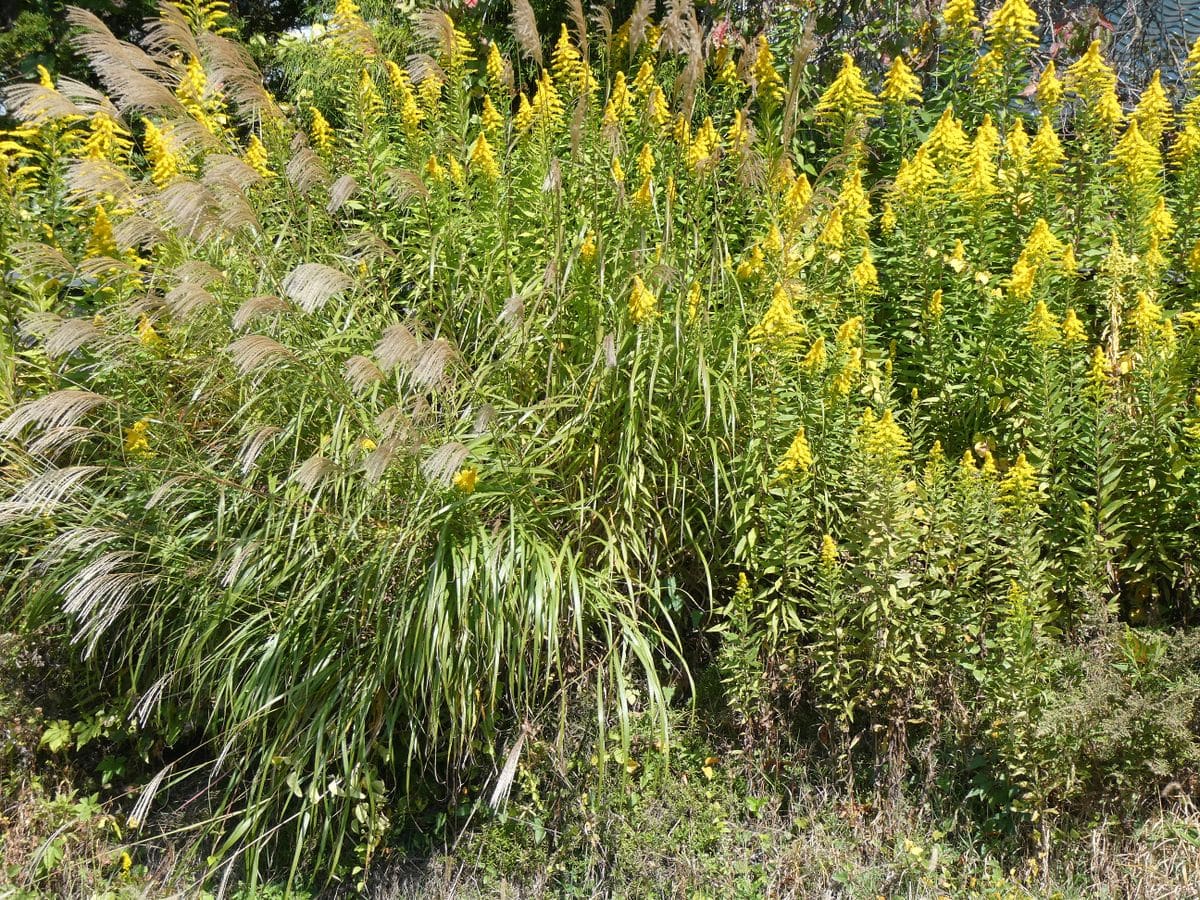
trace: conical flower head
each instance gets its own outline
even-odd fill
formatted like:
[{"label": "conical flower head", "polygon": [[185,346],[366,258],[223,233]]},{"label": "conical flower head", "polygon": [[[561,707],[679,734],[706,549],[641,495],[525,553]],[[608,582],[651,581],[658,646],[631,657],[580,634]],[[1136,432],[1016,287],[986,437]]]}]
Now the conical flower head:
[{"label": "conical flower head", "polygon": [[94,212],[85,254],[86,258],[103,257],[117,258],[121,255],[116,243],[113,228],[104,206],[97,206]]},{"label": "conical flower head", "polygon": [[640,276],[635,275],[633,281],[628,304],[630,319],[636,324],[641,324],[658,316],[658,299],[645,285]]},{"label": "conical flower head", "polygon": [[1025,327],[1026,334],[1035,347],[1042,349],[1048,348],[1057,342],[1061,329],[1061,325],[1052,314],[1044,300],[1039,300],[1035,306],[1030,318]]},{"label": "conical flower head", "polygon": [[980,24],[976,13],[975,0],[948,0],[944,8],[943,17],[951,40],[965,42],[972,38],[974,30]]},{"label": "conical flower head", "polygon": [[807,476],[811,471],[813,463],[813,457],[810,445],[807,440],[805,429],[802,425],[795,434],[787,450],[776,467],[776,474],[779,478]]},{"label": "conical flower head", "polygon": [[1141,188],[1153,183],[1161,172],[1162,162],[1159,150],[1144,138],[1136,121],[1131,122],[1112,152],[1112,161],[1130,186],[1136,189]]},{"label": "conical flower head", "polygon": [[879,96],[881,100],[894,105],[901,105],[909,103],[919,103],[922,98],[922,88],[920,79],[906,63],[902,55],[897,54],[887,72]]},{"label": "conical flower head", "polygon": [[1166,130],[1171,126],[1174,116],[1174,112],[1161,83],[1161,72],[1156,70],[1150,83],[1142,94],[1132,114],[1133,121],[1137,123],[1141,132],[1150,143],[1157,146]]},{"label": "conical flower head", "polygon": [[1067,69],[1068,82],[1073,91],[1088,104],[1093,104],[1115,89],[1117,82],[1116,74],[1103,58],[1100,51],[1100,40],[1093,40],[1083,56]]},{"label": "conical flower head", "polygon": [[771,303],[760,322],[750,330],[750,339],[752,343],[781,345],[788,346],[804,335],[806,329],[799,319],[789,292],[778,282],[773,290]]},{"label": "conical flower head", "polygon": [[842,59],[842,67],[835,79],[821,96],[816,108],[816,113],[818,120],[828,123],[848,124],[860,118],[869,117],[878,113],[880,103],[867,88],[861,71],[848,53],[844,53]]},{"label": "conical flower head", "polygon": [[1065,160],[1065,154],[1060,141],[1048,117],[1043,116],[1038,132],[1030,148],[1031,166],[1034,173],[1045,176],[1057,169]]},{"label": "conical flower head", "polygon": [[566,23],[561,24],[560,35],[552,52],[552,63],[554,79],[559,85],[568,86],[576,84],[578,72],[581,66],[582,58],[579,52],[571,42]]},{"label": "conical flower head", "polygon": [[1038,24],[1037,15],[1025,0],[1006,0],[989,19],[987,30],[987,41],[1003,54],[1010,55],[1026,51],[1038,41],[1035,32]]},{"label": "conical flower head", "polygon": [[472,172],[480,175],[489,182],[495,181],[500,175],[499,166],[492,147],[486,136],[486,132],[481,130],[472,148],[469,159],[469,164]]},{"label": "conical flower head", "polygon": [[881,417],[877,417],[869,406],[864,412],[859,432],[862,449],[871,460],[888,467],[896,466],[905,459],[910,449],[910,445],[906,435],[894,418],[891,409],[885,410]]},{"label": "conical flower head", "polygon": [[1054,61],[1050,60],[1046,65],[1041,74],[1036,91],[1036,99],[1043,112],[1049,112],[1057,108],[1061,102],[1064,94],[1064,83],[1057,75],[1057,71]]},{"label": "conical flower head", "polygon": [[774,57],[765,34],[760,34],[757,39],[755,57],[750,69],[760,101],[769,108],[776,106],[782,101],[784,94],[784,82],[774,65]]}]

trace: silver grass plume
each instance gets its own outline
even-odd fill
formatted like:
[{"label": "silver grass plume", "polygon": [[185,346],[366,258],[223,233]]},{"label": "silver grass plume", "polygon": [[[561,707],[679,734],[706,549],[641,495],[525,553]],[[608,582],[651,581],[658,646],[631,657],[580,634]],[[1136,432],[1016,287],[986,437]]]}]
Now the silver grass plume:
[{"label": "silver grass plume", "polygon": [[448,442],[435,450],[422,464],[421,469],[425,477],[430,483],[448,486],[455,473],[460,469],[469,455],[469,450],[465,445],[459,442]]},{"label": "silver grass plume", "polygon": [[202,286],[225,281],[225,273],[205,261],[192,259],[184,262],[172,270],[172,276],[180,282],[189,282]]},{"label": "silver grass plume", "polygon": [[30,478],[7,500],[0,503],[0,525],[40,518],[59,508],[90,478],[103,471],[103,467],[81,465],[48,469]]},{"label": "silver grass plume", "polygon": [[73,639],[74,643],[88,637],[86,656],[90,656],[99,638],[127,606],[134,595],[153,584],[155,577],[142,572],[128,570],[138,555],[132,551],[109,551],[92,560],[72,577],[64,596],[63,612],[79,620],[80,630]]},{"label": "silver grass plume", "polygon": [[406,442],[400,437],[391,437],[380,442],[377,447],[366,455],[363,461],[363,469],[365,476],[370,483],[376,483],[380,481],[397,453],[406,446]]},{"label": "silver grass plume", "polygon": [[448,370],[451,364],[457,357],[457,351],[448,340],[437,338],[423,343],[412,367],[411,381],[420,388],[430,389],[446,384]]},{"label": "silver grass plume", "polygon": [[185,178],[178,178],[160,192],[159,199],[163,210],[169,221],[181,235],[192,240],[203,241],[212,236],[218,229],[217,217],[219,206],[216,199],[208,189],[196,181]]},{"label": "silver grass plume", "polygon": [[106,159],[83,159],[70,164],[67,172],[68,198],[73,204],[81,206],[116,203],[120,206],[133,206],[137,198],[133,185],[125,171]]},{"label": "silver grass plume", "polygon": [[232,327],[236,330],[241,330],[261,316],[278,314],[286,310],[288,306],[284,301],[274,295],[263,295],[249,298],[241,304],[232,317]]},{"label": "silver grass plume", "polygon": [[319,454],[315,454],[307,459],[292,473],[289,480],[296,483],[307,492],[313,492],[323,481],[337,473],[339,468],[333,461]]},{"label": "silver grass plume", "polygon": [[165,79],[166,74],[156,62],[137,47],[117,39],[96,15],[76,7],[67,7],[67,22],[80,30],[73,38],[73,43],[93,68],[121,111],[160,112],[176,115],[185,114],[182,105],[170,88],[159,79]]},{"label": "silver grass plume", "polygon": [[69,277],[74,273],[75,267],[59,249],[37,242],[24,242],[13,245],[11,249],[24,276],[35,275],[58,278]]},{"label": "silver grass plume", "polygon": [[406,60],[406,67],[414,84],[418,86],[428,78],[435,78],[439,84],[445,84],[447,77],[445,72],[434,57],[427,53],[416,53],[408,56]]},{"label": "silver grass plume", "polygon": [[185,281],[170,290],[163,298],[166,307],[173,317],[184,320],[189,318],[199,310],[216,307],[217,303],[213,295],[196,283]]},{"label": "silver grass plume", "polygon": [[356,355],[349,358],[344,365],[344,377],[354,393],[361,394],[384,379],[384,374],[368,356]]},{"label": "silver grass plume", "polygon": [[187,19],[179,8],[173,3],[163,2],[158,4],[159,17],[146,20],[144,36],[141,43],[148,51],[164,61],[169,60],[175,52],[179,51],[188,56],[200,58],[201,51]]},{"label": "silver grass plume", "polygon": [[568,17],[574,29],[577,43],[585,60],[588,55],[587,48],[588,30],[587,19],[584,9],[582,0],[568,0]]},{"label": "silver grass plume", "polygon": [[415,199],[423,201],[427,200],[429,196],[429,191],[420,175],[409,170],[397,168],[388,169],[388,191],[398,201],[403,204]]},{"label": "silver grass plume", "polygon": [[114,239],[119,247],[126,249],[137,247],[150,248],[163,240],[165,235],[161,227],[154,221],[141,215],[135,215],[122,219],[114,228]]},{"label": "silver grass plume", "polygon": [[322,308],[330,299],[352,288],[353,281],[348,275],[330,266],[319,263],[304,263],[292,270],[284,279],[282,285],[284,292],[304,311],[311,314]]},{"label": "silver grass plume", "polygon": [[323,162],[317,154],[306,145],[301,145],[294,153],[285,168],[285,173],[288,180],[301,194],[307,194],[319,187],[325,186],[329,180],[329,174]]},{"label": "silver grass plume", "polygon": [[288,348],[271,338],[263,335],[245,335],[232,342],[226,349],[230,356],[235,367],[241,375],[245,376],[261,369],[267,369],[282,365],[296,358]]},{"label": "silver grass plume", "polygon": [[539,67],[544,66],[541,40],[537,27],[536,16],[529,0],[514,0],[512,18],[512,31],[522,52],[528,57]]},{"label": "silver grass plume", "polygon": [[386,328],[374,350],[374,354],[379,366],[383,372],[389,372],[401,365],[408,369],[414,364],[420,349],[420,340],[403,324],[395,324]]},{"label": "silver grass plume", "polygon": [[25,447],[26,453],[35,458],[53,460],[63,453],[97,434],[95,430],[85,426],[69,425],[48,430],[32,440],[28,441]]},{"label": "silver grass plume", "polygon": [[73,425],[94,409],[111,402],[107,397],[90,391],[72,388],[54,392],[18,405],[0,424],[0,439],[10,439],[18,436],[31,424],[42,430]]},{"label": "silver grass plume", "polygon": [[226,94],[234,103],[243,120],[249,123],[266,120],[278,120],[283,118],[283,113],[264,86],[263,77],[248,50],[240,44],[218,35],[206,31],[198,37],[210,65],[212,81],[222,83]]},{"label": "silver grass plume", "polygon": [[613,29],[612,15],[610,9],[605,5],[594,8],[592,15],[592,21],[596,28],[601,34],[605,51],[611,54],[612,47]]},{"label": "silver grass plume", "polygon": [[232,555],[228,566],[221,580],[222,586],[227,588],[233,586],[247,561],[251,559],[261,543],[258,539],[253,539],[248,542],[237,547]]},{"label": "silver grass plume", "polygon": [[417,12],[413,17],[413,30],[417,36],[436,49],[443,59],[451,58],[457,50],[457,43],[454,22],[443,9],[425,9]]},{"label": "silver grass plume", "polygon": [[90,115],[98,111],[103,111],[108,115],[125,125],[119,111],[108,97],[91,86],[66,76],[59,76],[56,82],[57,91],[67,97],[80,110],[86,115]]},{"label": "silver grass plume", "polygon": [[329,189],[330,198],[326,208],[329,213],[335,213],[357,192],[359,185],[352,175],[347,174],[338,178]]},{"label": "silver grass plume", "polygon": [[247,475],[255,466],[259,457],[270,440],[282,432],[281,428],[269,425],[260,427],[248,434],[238,455],[238,464],[243,475]]},{"label": "silver grass plume", "polygon": [[628,21],[629,27],[629,51],[631,58],[641,43],[645,35],[647,25],[654,10],[655,0],[638,0]]},{"label": "silver grass plume", "polygon": [[11,85],[3,93],[4,101],[8,111],[14,118],[38,126],[57,121],[74,118],[86,118],[85,113],[65,96],[57,91],[45,87],[35,82],[25,82]]},{"label": "silver grass plume", "polygon": [[206,157],[204,163],[204,174],[202,181],[211,186],[232,184],[242,191],[259,184],[263,179],[261,175],[241,159],[235,156],[224,154],[213,154]]}]

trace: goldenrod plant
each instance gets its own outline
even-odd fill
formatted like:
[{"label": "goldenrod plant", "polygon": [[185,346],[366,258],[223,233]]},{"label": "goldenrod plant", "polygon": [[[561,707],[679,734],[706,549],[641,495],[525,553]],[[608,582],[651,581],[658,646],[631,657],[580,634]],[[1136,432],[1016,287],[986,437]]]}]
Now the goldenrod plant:
[{"label": "goldenrod plant", "polygon": [[29,627],[55,627],[76,650],[92,686],[139,728],[180,747],[142,793],[128,825],[143,827],[160,789],[203,772],[212,871],[363,872],[391,828],[454,791],[482,789],[478,766],[503,762],[527,728],[556,728],[571,698],[588,691],[603,733],[647,712],[666,734],[668,697],[686,694],[693,651],[714,628],[730,635],[719,662],[742,721],[770,702],[816,709],[849,761],[864,752],[899,779],[913,734],[993,760],[973,793],[991,811],[1031,821],[1072,795],[1036,733],[1058,645],[1116,616],[1137,626],[1184,625],[1195,619],[1200,447],[1200,221],[1200,48],[1178,94],[1157,78],[1135,103],[1122,103],[1101,46],[1034,71],[1035,12],[1021,0],[984,15],[968,0],[946,5],[939,57],[846,55],[829,83],[815,83],[763,34],[740,44],[707,31],[687,1],[656,22],[643,2],[626,23],[580,15],[543,42],[527,2],[514,4],[514,34],[479,40],[442,8],[365,16],[352,0],[340,0],[320,29],[279,49],[285,85],[275,97],[215,2],[164,3],[139,50],[78,8],[69,17],[102,90],[48,75],[6,93],[20,126],[0,136],[0,251],[6,260],[0,535],[7,613]]}]

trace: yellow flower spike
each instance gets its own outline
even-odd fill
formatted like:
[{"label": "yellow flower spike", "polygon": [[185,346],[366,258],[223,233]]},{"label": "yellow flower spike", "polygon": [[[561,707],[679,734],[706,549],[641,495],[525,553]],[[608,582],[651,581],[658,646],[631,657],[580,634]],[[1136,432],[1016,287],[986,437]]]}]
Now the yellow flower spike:
[{"label": "yellow flower spike", "polygon": [[1021,120],[1017,118],[1005,138],[1004,146],[1006,158],[1012,169],[1018,172],[1024,171],[1029,163],[1030,153],[1030,143],[1028,135]]},{"label": "yellow flower spike", "polygon": [[534,123],[545,130],[554,130],[562,124],[565,113],[565,109],[554,83],[548,71],[543,69],[535,94],[531,103],[533,114]]},{"label": "yellow flower spike", "polygon": [[485,71],[489,89],[499,96],[503,94],[505,78],[505,65],[496,42],[490,42],[485,64]]},{"label": "yellow flower spike", "polygon": [[1066,157],[1059,139],[1048,117],[1043,116],[1036,136],[1030,147],[1031,168],[1034,173],[1044,177],[1050,174],[1064,162]]},{"label": "yellow flower spike", "polygon": [[1044,113],[1055,110],[1061,103],[1065,90],[1063,81],[1057,76],[1057,69],[1054,61],[1050,60],[1043,70],[1039,79],[1035,95],[1039,106]]},{"label": "yellow flower spike", "polygon": [[1192,122],[1187,122],[1176,134],[1168,154],[1172,163],[1176,168],[1181,169],[1189,165],[1200,156],[1200,128]]},{"label": "yellow flower spike", "polygon": [[1038,24],[1037,15],[1025,0],[1005,0],[1001,7],[995,11],[989,20],[987,28],[987,39],[990,45],[997,48],[1006,56],[1025,52],[1037,42],[1035,31]]},{"label": "yellow flower spike", "polygon": [[1192,46],[1186,59],[1185,69],[1190,75],[1193,80],[1200,80],[1200,36],[1198,36]]},{"label": "yellow flower spike", "polygon": [[645,285],[640,276],[634,275],[628,303],[629,315],[634,324],[639,325],[657,317],[659,309],[658,299]]},{"label": "yellow flower spike", "polygon": [[782,233],[776,224],[772,223],[768,231],[767,237],[761,243],[762,248],[766,254],[774,256],[780,255],[784,249],[784,242]]},{"label": "yellow flower spike", "polygon": [[1028,299],[1032,294],[1034,287],[1038,268],[1036,264],[1032,264],[1022,255],[1013,266],[1012,272],[1007,284],[1008,290],[1013,297],[1020,300]]},{"label": "yellow flower spike", "polygon": [[1100,40],[1092,41],[1084,55],[1067,69],[1068,85],[1088,106],[1093,106],[1106,96],[1111,95],[1117,84],[1117,76],[1100,53]]},{"label": "yellow flower spike", "polygon": [[833,572],[837,568],[839,549],[833,537],[827,533],[822,537],[820,549],[820,556],[821,566],[824,572],[828,574]]},{"label": "yellow flower spike", "polygon": [[788,347],[804,336],[806,330],[795,309],[790,292],[778,281],[773,288],[771,303],[760,321],[750,331],[750,342],[757,344],[774,344]]},{"label": "yellow flower spike", "polygon": [[[368,69],[363,68],[360,75],[357,92],[355,97],[358,113],[364,123],[374,123],[382,116],[384,108],[383,100]],[[432,76],[427,78],[426,82],[433,80]]]},{"label": "yellow flower spike", "polygon": [[552,53],[552,63],[554,79],[560,84],[565,86],[576,82],[579,71],[582,65],[582,58],[580,52],[571,42],[566,23],[561,24],[560,34]]},{"label": "yellow flower spike", "polygon": [[803,478],[810,474],[813,463],[811,448],[807,440],[805,430],[802,425],[797,431],[784,455],[776,467],[776,475],[778,479],[793,477]]},{"label": "yellow flower spike", "polygon": [[1156,180],[1161,171],[1162,163],[1160,152],[1141,133],[1138,123],[1135,121],[1130,123],[1124,134],[1113,149],[1111,159],[1131,187],[1135,189],[1142,188]]},{"label": "yellow flower spike", "polygon": [[589,231],[580,247],[580,256],[583,262],[588,265],[592,264],[596,257],[598,250],[596,240],[596,235],[594,231]]},{"label": "yellow flower spike", "polygon": [[653,151],[648,142],[643,144],[638,156],[636,165],[639,176],[644,179],[648,178],[654,174],[656,163]]},{"label": "yellow flower spike", "polygon": [[478,472],[476,468],[472,467],[464,467],[455,474],[452,479],[452,486],[463,493],[469,494],[475,491],[478,481]]},{"label": "yellow flower spike", "polygon": [[902,161],[892,186],[892,198],[898,202],[913,205],[923,202],[932,188],[941,182],[941,175],[931,159],[928,148],[924,145],[919,148],[911,159]]},{"label": "yellow flower spike", "polygon": [[842,66],[838,75],[822,95],[816,107],[816,116],[819,121],[829,124],[839,124],[848,125],[859,118],[868,118],[879,113],[879,101],[867,88],[861,71],[848,53],[843,53]]},{"label": "yellow flower spike", "polygon": [[504,126],[504,117],[497,109],[493,103],[490,96],[485,95],[480,115],[481,126],[486,131],[493,132],[498,130]]},{"label": "yellow flower spike", "polygon": [[984,94],[992,94],[997,93],[1003,82],[1005,63],[1004,58],[998,48],[993,48],[978,58],[971,72],[971,76],[975,81],[979,91]]},{"label": "yellow flower spike", "polygon": [[726,134],[726,138],[729,142],[733,151],[736,152],[740,151],[748,138],[748,133],[744,115],[740,109],[734,111],[734,119]]},{"label": "yellow flower spike", "polygon": [[439,184],[445,181],[447,177],[445,171],[440,164],[436,155],[430,155],[424,167],[425,174],[433,183]]},{"label": "yellow flower spike", "polygon": [[141,419],[133,424],[126,432],[124,438],[124,448],[126,453],[137,455],[150,455],[151,449],[148,438],[149,420]]},{"label": "yellow flower spike", "polygon": [[112,225],[104,207],[98,205],[95,209],[85,252],[85,258],[106,257],[117,257],[121,254],[116,244]]},{"label": "yellow flower spike", "polygon": [[1137,123],[1141,132],[1151,144],[1157,146],[1161,140],[1163,135],[1172,125],[1174,112],[1161,83],[1161,71],[1155,70],[1151,81],[1141,96],[1131,116],[1132,120]]},{"label": "yellow flower spike", "polygon": [[143,315],[139,320],[136,331],[139,344],[147,347],[154,346],[162,342],[162,339],[147,316]]},{"label": "yellow flower spike", "polygon": [[244,161],[262,177],[267,180],[276,174],[268,166],[268,151],[257,134],[251,134],[248,145],[243,157]]},{"label": "yellow flower spike", "polygon": [[1077,316],[1073,308],[1068,308],[1062,322],[1062,344],[1069,349],[1087,341],[1087,334],[1083,324]]},{"label": "yellow flower spike", "polygon": [[465,174],[461,165],[457,158],[453,156],[447,156],[447,168],[449,173],[450,179],[454,186],[461,189],[465,184]]},{"label": "yellow flower spike", "polygon": [[983,463],[980,469],[981,476],[990,477],[997,475],[997,469],[994,456],[990,450],[985,448],[983,452]]},{"label": "yellow flower spike", "polygon": [[1187,265],[1190,273],[1194,276],[1200,276],[1200,238],[1193,245],[1187,256]]},{"label": "yellow flower spike", "polygon": [[1162,309],[1145,290],[1138,292],[1135,306],[1129,317],[1129,321],[1139,336],[1145,339],[1154,333],[1162,320]]},{"label": "yellow flower spike", "polygon": [[719,139],[711,117],[707,117],[697,131],[685,153],[685,160],[690,168],[697,172],[703,171],[715,160],[716,154],[719,149]]},{"label": "yellow flower spike", "polygon": [[1036,304],[1029,320],[1026,324],[1024,330],[1034,346],[1040,349],[1045,349],[1055,344],[1059,337],[1062,327],[1050,311],[1044,300],[1039,300]]},{"label": "yellow flower spike", "polygon": [[647,100],[646,115],[648,122],[658,131],[663,131],[671,122],[670,110],[665,93],[656,83],[651,90]]},{"label": "yellow flower spike", "polygon": [[626,177],[625,172],[618,156],[613,156],[610,168],[610,172],[614,181],[619,185],[623,184]]},{"label": "yellow flower spike", "polygon": [[902,54],[896,54],[884,78],[884,82],[878,98],[885,102],[898,107],[909,103],[920,103],[922,96],[922,87],[920,79],[905,62]]},{"label": "yellow flower spike", "polygon": [[701,290],[701,286],[699,281],[693,281],[690,286],[686,299],[688,312],[688,323],[695,320],[699,312],[703,302]]},{"label": "yellow flower spike", "polygon": [[88,159],[116,161],[120,156],[127,155],[131,148],[130,133],[123,128],[116,119],[102,109],[95,112],[89,122],[89,135],[83,145],[83,156]]},{"label": "yellow flower spike", "polygon": [[851,348],[847,359],[842,368],[834,379],[831,386],[833,393],[838,397],[844,398],[848,396],[857,377],[862,372],[862,349],[858,346]]},{"label": "yellow flower spike", "polygon": [[690,145],[692,141],[692,134],[690,121],[681,114],[675,118],[672,130],[672,136],[677,146],[681,149],[686,150]]},{"label": "yellow flower spike", "polygon": [[891,234],[897,226],[898,222],[897,216],[891,201],[886,201],[882,208],[880,218],[880,226],[884,234]]},{"label": "yellow flower spike", "polygon": [[969,478],[978,474],[978,469],[976,465],[974,455],[971,449],[967,448],[960,459],[959,470],[960,476]]},{"label": "yellow flower spike", "polygon": [[166,186],[178,176],[182,162],[179,156],[171,150],[168,134],[158,128],[153,121],[146,119],[144,145],[147,158],[151,166],[151,180],[160,189]]},{"label": "yellow flower spike", "polygon": [[935,321],[939,320],[942,316],[944,311],[943,290],[941,288],[934,290],[925,307],[930,318]]},{"label": "yellow flower spike", "polygon": [[1079,269],[1074,247],[1068,244],[1063,251],[1059,264],[1063,274],[1071,277],[1075,277],[1079,275]]},{"label": "yellow flower spike", "polygon": [[854,316],[842,323],[835,335],[835,344],[839,349],[844,350],[857,340],[861,336],[863,324],[863,318],[860,316]]},{"label": "yellow flower spike", "polygon": [[809,375],[817,374],[825,368],[827,361],[826,343],[824,336],[818,336],[812,344],[801,362],[801,366],[804,372]]},{"label": "yellow flower spike", "polygon": [[[817,239],[817,245],[837,251],[845,244],[845,234],[841,209],[836,207],[830,211],[825,224]],[[835,261],[840,257],[831,254],[831,258]]]},{"label": "yellow flower spike", "polygon": [[946,259],[947,265],[957,274],[962,274],[967,267],[965,244],[961,239],[957,239],[952,253]]},{"label": "yellow flower spike", "polygon": [[784,96],[784,82],[774,65],[774,57],[765,34],[760,33],[757,38],[755,55],[750,70],[759,99],[768,108],[772,108],[780,103]]},{"label": "yellow flower spike", "polygon": [[1155,205],[1148,217],[1147,224],[1152,235],[1163,240],[1169,238],[1177,228],[1177,223],[1167,207],[1165,198],[1160,195]]},{"label": "yellow flower spike", "polygon": [[327,155],[331,152],[334,146],[335,138],[334,132],[330,124],[317,107],[309,107],[311,119],[310,134],[312,141],[318,152]]},{"label": "yellow flower spike", "polygon": [[851,275],[851,282],[859,292],[865,294],[878,293],[878,274],[869,249],[864,247],[862,256]]},{"label": "yellow flower spike", "polygon": [[649,210],[653,203],[653,189],[651,177],[647,176],[643,180],[633,197],[633,203],[636,208],[643,211]]},{"label": "yellow flower spike", "polygon": [[1015,460],[1009,468],[1003,480],[1001,488],[1004,500],[1014,506],[1028,508],[1037,504],[1037,470],[1028,462],[1025,452],[1020,452]]},{"label": "yellow flower spike", "polygon": [[526,94],[522,91],[519,96],[517,111],[514,116],[513,121],[514,128],[521,133],[528,131],[532,125],[534,116],[533,109]]},{"label": "yellow flower spike", "polygon": [[859,431],[861,445],[867,456],[878,463],[890,466],[896,465],[905,459],[910,449],[910,444],[902,428],[895,421],[891,409],[885,410],[882,416],[877,418],[872,408],[867,407],[864,411]]},{"label": "yellow flower spike", "polygon": [[655,73],[653,64],[649,60],[645,60],[641,65],[633,80],[631,93],[635,97],[642,97],[647,96],[649,89],[655,82]]},{"label": "yellow flower spike", "polygon": [[802,172],[796,178],[788,190],[783,202],[783,216],[785,220],[792,228],[800,224],[812,198],[812,187],[806,175]]},{"label": "yellow flower spike", "polygon": [[486,133],[481,131],[472,147],[469,158],[469,165],[472,172],[480,174],[487,182],[494,182],[499,178],[500,170],[495,154],[487,138]]},{"label": "yellow flower spike", "polygon": [[378,448],[377,443],[372,439],[368,437],[364,437],[359,442],[359,446],[362,451],[367,453],[372,452]]},{"label": "yellow flower spike", "polygon": [[631,109],[631,103],[624,71],[618,71],[615,77],[608,101],[606,105],[603,117],[603,125],[607,128],[619,127],[629,116]]},{"label": "yellow flower spike", "polygon": [[979,22],[975,7],[975,0],[948,0],[943,11],[943,17],[950,39],[957,41],[968,41],[972,39]]},{"label": "yellow flower spike", "polygon": [[765,257],[761,245],[756,243],[737,265],[736,276],[740,281],[750,281],[759,276],[765,268]]},{"label": "yellow flower spike", "polygon": [[952,103],[946,107],[923,144],[934,164],[940,167],[955,167],[961,164],[966,157],[971,145],[961,123],[955,115]]},{"label": "yellow flower spike", "polygon": [[36,70],[38,75],[39,85],[46,90],[53,91],[57,90],[52,76],[44,65],[38,64]]}]

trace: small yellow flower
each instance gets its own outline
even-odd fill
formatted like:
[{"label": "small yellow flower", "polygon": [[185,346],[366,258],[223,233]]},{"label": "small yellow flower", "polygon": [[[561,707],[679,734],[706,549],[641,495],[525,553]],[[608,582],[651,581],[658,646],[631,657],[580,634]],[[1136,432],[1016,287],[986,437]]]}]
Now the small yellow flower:
[{"label": "small yellow flower", "polygon": [[640,276],[635,274],[630,294],[628,306],[630,318],[636,324],[641,324],[657,316],[658,312],[658,299],[645,285]]},{"label": "small yellow flower", "polygon": [[812,469],[813,459],[811,449],[806,437],[805,429],[802,425],[797,431],[788,449],[778,464],[776,470],[776,474],[779,479],[794,475],[802,477],[808,475]]},{"label": "small yellow flower", "polygon": [[127,453],[139,455],[148,455],[151,451],[148,436],[149,421],[145,418],[136,422],[125,432],[124,447]]},{"label": "small yellow flower", "polygon": [[359,441],[359,448],[365,452],[372,452],[377,449],[377,443],[370,438],[364,438]]},{"label": "small yellow flower", "polygon": [[595,260],[597,253],[596,235],[594,231],[589,231],[580,247],[580,257],[584,263],[589,265]]},{"label": "small yellow flower", "polygon": [[464,467],[457,472],[453,477],[452,481],[453,487],[464,493],[472,493],[476,488],[478,477],[477,469],[473,467]]},{"label": "small yellow flower", "polygon": [[1062,338],[1064,346],[1069,348],[1086,342],[1087,338],[1086,330],[1073,308],[1068,308],[1062,323]]},{"label": "small yellow flower", "polygon": [[884,83],[879,95],[880,99],[888,103],[899,106],[909,103],[920,103],[922,96],[922,88],[920,79],[906,63],[902,55],[897,54],[887,72],[884,79]]},{"label": "small yellow flower", "polygon": [[148,317],[143,315],[139,320],[137,327],[137,334],[139,343],[144,346],[153,346],[161,342],[161,338]]}]

